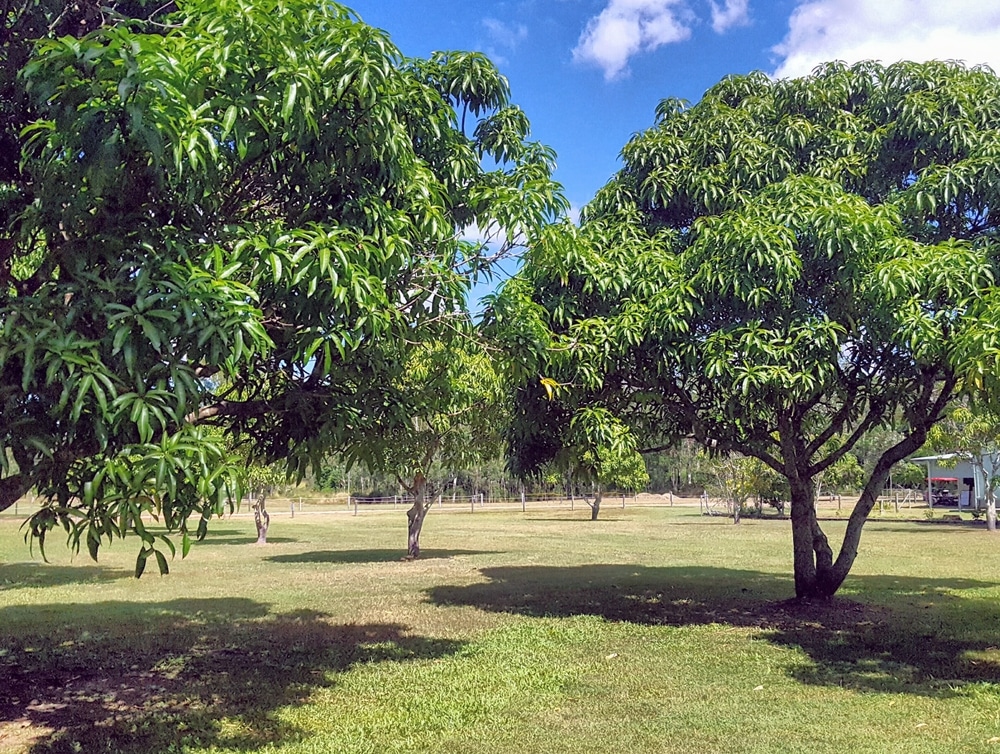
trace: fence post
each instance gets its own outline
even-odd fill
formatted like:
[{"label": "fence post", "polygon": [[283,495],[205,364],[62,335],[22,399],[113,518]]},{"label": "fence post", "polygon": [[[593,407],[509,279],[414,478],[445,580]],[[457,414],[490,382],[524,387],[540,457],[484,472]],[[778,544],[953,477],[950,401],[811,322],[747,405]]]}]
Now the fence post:
[{"label": "fence post", "polygon": [[624,490],[621,494],[622,506],[623,510],[625,507],[625,495]]},{"label": "fence post", "polygon": [[526,500],[524,488],[522,486],[521,493],[522,512],[525,512],[526,508]]},{"label": "fence post", "polygon": [[358,512],[358,506],[357,497],[353,497],[353,509],[354,507],[353,514],[355,516],[357,516]]},{"label": "fence post", "polygon": [[673,505],[673,496],[672,491],[668,491],[669,499],[669,506],[672,507]]}]

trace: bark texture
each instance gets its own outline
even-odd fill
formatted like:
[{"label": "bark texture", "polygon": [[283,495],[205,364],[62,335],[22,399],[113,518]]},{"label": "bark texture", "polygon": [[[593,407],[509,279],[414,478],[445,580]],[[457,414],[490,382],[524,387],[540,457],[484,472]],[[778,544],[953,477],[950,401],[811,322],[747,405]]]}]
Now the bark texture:
[{"label": "bark texture", "polygon": [[591,520],[594,521],[598,520],[603,494],[602,488],[598,485],[595,491],[593,502],[587,501],[591,509]]},{"label": "bark texture", "polygon": [[417,474],[412,489],[414,496],[413,506],[407,511],[408,523],[407,552],[404,559],[411,560],[419,558],[420,548],[419,541],[423,523],[430,505],[426,502],[426,481],[422,474]]},{"label": "bark texture", "polygon": [[15,474],[15,475],[0,479],[0,512],[11,507],[30,490],[31,486],[30,482],[26,476],[21,474]]},{"label": "bark texture", "polygon": [[257,531],[257,539],[256,544],[262,545],[267,543],[267,534],[269,526],[269,515],[265,508],[266,496],[263,492],[257,495],[253,508],[255,523]]}]

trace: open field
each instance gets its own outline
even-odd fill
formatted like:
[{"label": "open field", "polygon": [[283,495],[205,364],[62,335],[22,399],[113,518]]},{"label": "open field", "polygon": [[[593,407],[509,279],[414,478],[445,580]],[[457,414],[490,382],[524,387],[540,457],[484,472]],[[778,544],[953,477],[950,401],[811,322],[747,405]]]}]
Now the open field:
[{"label": "open field", "polygon": [[[792,594],[789,523],[778,519],[745,520],[739,527],[686,506],[606,508],[594,524],[578,509],[430,514],[423,534],[424,560],[402,563],[405,514],[275,516],[268,546],[255,547],[252,520],[241,517],[219,522],[185,560],[173,560],[169,577],[130,578],[137,544],[115,544],[97,565],[50,542],[50,565],[31,560],[12,517],[0,518],[0,751],[7,752],[794,752],[1000,752],[1000,540],[975,527],[874,519],[868,526],[858,562],[838,602],[801,611],[782,602]],[[834,520],[826,526],[835,537],[844,525]]]}]

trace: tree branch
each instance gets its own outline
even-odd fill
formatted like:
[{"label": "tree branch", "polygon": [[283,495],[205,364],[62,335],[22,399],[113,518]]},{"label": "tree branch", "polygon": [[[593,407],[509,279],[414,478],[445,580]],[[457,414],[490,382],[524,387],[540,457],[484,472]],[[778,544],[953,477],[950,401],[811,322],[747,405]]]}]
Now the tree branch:
[{"label": "tree branch", "polygon": [[[809,467],[809,476],[815,476],[834,464],[850,451],[866,432],[883,417],[886,407],[885,402],[871,401],[869,411],[865,418],[843,444],[824,459]],[[819,450],[818,446],[815,450],[811,450],[807,457],[811,457],[813,453]],[[814,443],[809,448],[813,447]]]},{"label": "tree branch", "polygon": [[31,480],[24,473],[19,473],[0,480],[0,511],[3,511],[11,507],[31,489]]}]

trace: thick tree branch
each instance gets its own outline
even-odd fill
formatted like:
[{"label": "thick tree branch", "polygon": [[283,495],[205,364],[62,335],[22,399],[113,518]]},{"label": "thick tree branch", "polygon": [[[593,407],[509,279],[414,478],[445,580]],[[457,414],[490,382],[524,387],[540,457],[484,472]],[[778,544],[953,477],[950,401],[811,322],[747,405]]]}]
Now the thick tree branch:
[{"label": "thick tree branch", "polygon": [[[831,453],[824,459],[809,467],[809,476],[814,476],[822,472],[844,457],[869,430],[884,417],[886,407],[883,401],[871,401],[869,410],[863,421],[859,424],[843,444]],[[813,449],[811,444],[808,458],[820,448]]]},{"label": "thick tree branch", "polygon": [[212,419],[223,417],[230,417],[244,419],[262,415],[274,410],[272,402],[264,400],[244,401],[246,402],[224,400],[201,408],[197,411],[193,412],[186,417],[187,422],[191,424],[198,424],[205,423]]},{"label": "thick tree branch", "polygon": [[31,489],[31,480],[24,473],[19,473],[0,480],[0,511],[6,510],[12,506]]}]

